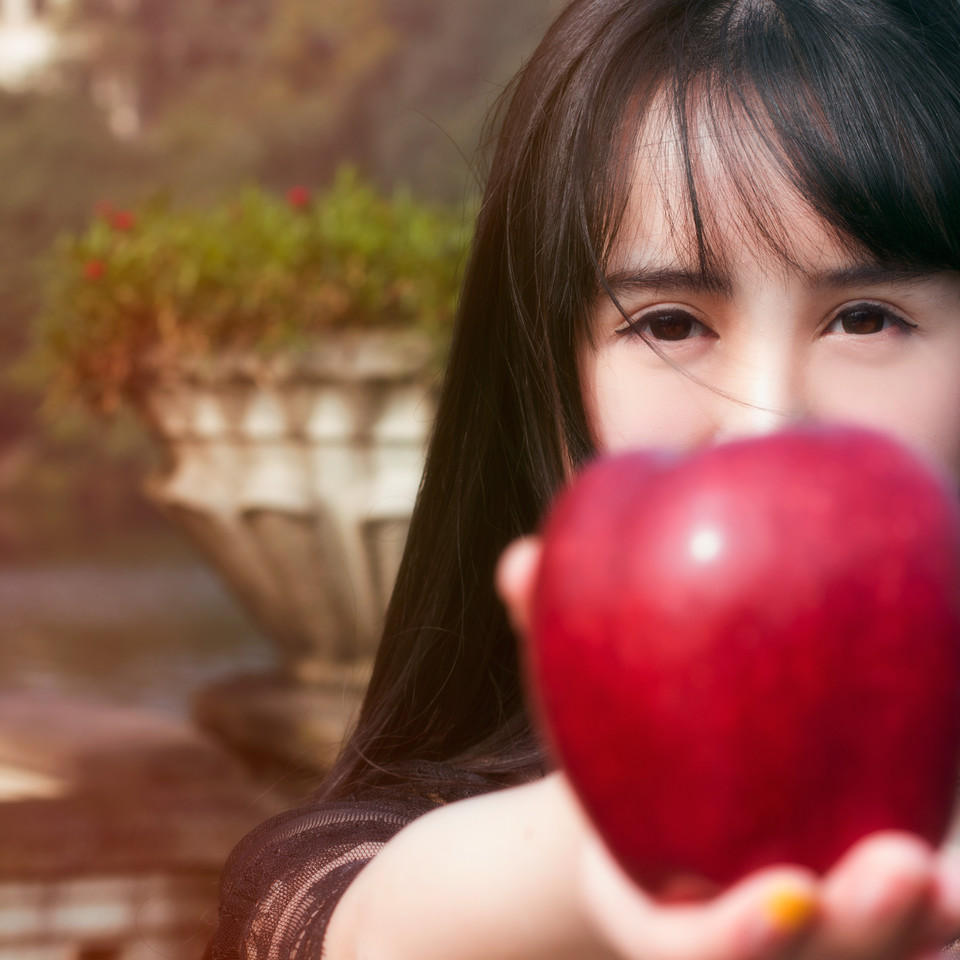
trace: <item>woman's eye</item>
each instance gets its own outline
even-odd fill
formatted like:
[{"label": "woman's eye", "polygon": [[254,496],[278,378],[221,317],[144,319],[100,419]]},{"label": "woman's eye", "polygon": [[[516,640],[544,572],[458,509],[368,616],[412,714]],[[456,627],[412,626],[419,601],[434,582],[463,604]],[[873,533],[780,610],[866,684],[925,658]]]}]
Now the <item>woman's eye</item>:
[{"label": "woman's eye", "polygon": [[678,310],[672,310],[651,314],[643,315],[633,318],[629,325],[616,331],[621,334],[637,334],[656,341],[667,342],[680,341],[711,334],[706,326],[687,312]]},{"label": "woman's eye", "polygon": [[826,327],[826,333],[842,333],[858,336],[876,334],[893,327],[903,330],[916,328],[916,324],[909,322],[882,305],[865,303],[846,308]]}]

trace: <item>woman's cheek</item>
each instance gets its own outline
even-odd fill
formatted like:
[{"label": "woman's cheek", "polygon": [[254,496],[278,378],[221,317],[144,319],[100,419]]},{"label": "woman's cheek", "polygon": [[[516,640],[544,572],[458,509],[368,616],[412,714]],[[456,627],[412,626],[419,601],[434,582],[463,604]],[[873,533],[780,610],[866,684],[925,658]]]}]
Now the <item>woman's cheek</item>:
[{"label": "woman's cheek", "polygon": [[669,368],[651,369],[651,364],[638,362],[623,351],[601,350],[584,357],[581,363],[581,378],[585,407],[594,442],[598,449],[607,452],[639,447],[648,448],[689,449],[708,442],[714,428],[711,396],[705,396],[703,388],[678,371]]},{"label": "woman's cheek", "polygon": [[817,420],[852,422],[890,433],[921,454],[932,459],[960,482],[960,336],[956,341],[906,353],[900,363],[860,367],[851,363],[819,363],[811,380],[812,414]]}]

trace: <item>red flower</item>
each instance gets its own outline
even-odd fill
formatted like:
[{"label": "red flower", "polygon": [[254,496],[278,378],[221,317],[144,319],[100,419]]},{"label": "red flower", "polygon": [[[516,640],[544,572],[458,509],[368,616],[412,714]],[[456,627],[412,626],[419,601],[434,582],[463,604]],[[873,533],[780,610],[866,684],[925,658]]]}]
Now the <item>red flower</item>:
[{"label": "red flower", "polygon": [[120,232],[128,232],[135,226],[136,220],[134,216],[130,211],[120,210],[112,214],[109,218],[111,226],[116,230]]},{"label": "red flower", "polygon": [[94,259],[87,262],[84,266],[84,274],[87,279],[91,281],[95,281],[101,278],[105,272],[106,268],[105,262],[99,259]]},{"label": "red flower", "polygon": [[290,205],[297,209],[301,209],[309,205],[312,199],[312,194],[308,187],[301,185],[297,185],[289,189],[287,193],[287,200]]}]

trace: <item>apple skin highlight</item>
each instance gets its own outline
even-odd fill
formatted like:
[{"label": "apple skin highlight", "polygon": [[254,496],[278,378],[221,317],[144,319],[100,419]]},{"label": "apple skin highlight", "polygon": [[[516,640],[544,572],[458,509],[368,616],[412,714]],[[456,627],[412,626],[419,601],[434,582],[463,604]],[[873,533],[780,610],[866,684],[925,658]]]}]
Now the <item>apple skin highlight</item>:
[{"label": "apple skin highlight", "polygon": [[879,829],[907,830],[937,845],[943,838],[952,815],[960,756],[960,505],[947,480],[892,439],[857,427],[798,428],[680,455],[636,451],[596,461],[560,497],[545,523],[543,552],[533,594],[527,664],[532,696],[550,747],[608,846],[631,877],[654,894],[687,876],[726,886],[757,868],[789,862],[825,872],[856,840]]}]

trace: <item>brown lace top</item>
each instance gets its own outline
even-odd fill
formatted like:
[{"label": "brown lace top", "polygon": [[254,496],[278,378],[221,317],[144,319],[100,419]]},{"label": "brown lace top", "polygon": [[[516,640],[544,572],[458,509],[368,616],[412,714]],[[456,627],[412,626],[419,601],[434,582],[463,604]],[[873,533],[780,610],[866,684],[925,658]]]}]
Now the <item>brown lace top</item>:
[{"label": "brown lace top", "polygon": [[205,954],[205,960],[320,960],[325,929],[340,897],[357,874],[402,827],[423,814],[446,803],[490,792],[503,786],[503,780],[458,770],[443,764],[419,763],[407,765],[382,785],[369,787],[346,799],[306,804],[281,814],[258,826],[236,846],[222,873],[218,926]]}]

